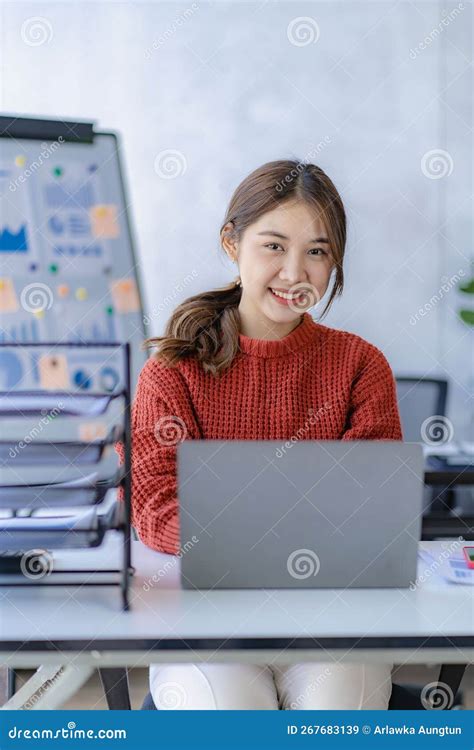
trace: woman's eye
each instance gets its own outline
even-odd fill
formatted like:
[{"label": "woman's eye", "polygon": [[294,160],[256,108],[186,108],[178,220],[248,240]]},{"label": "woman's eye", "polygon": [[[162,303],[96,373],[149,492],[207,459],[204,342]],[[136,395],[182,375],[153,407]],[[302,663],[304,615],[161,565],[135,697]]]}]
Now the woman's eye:
[{"label": "woman's eye", "polygon": [[[317,255],[327,255],[326,251],[322,248],[314,248],[309,251],[309,252],[314,254]],[[282,246],[281,246],[277,243],[268,243],[264,246],[272,250],[279,250],[277,249],[283,250]]]},{"label": "woman's eye", "polygon": [[280,248],[281,250],[281,246],[276,243],[269,243],[265,245],[265,246],[271,249],[277,248],[278,249]]}]

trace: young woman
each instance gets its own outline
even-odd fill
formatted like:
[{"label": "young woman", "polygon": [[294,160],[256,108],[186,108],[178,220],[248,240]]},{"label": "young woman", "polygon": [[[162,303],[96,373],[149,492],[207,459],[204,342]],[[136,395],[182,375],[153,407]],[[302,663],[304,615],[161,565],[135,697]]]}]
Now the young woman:
[{"label": "young woman", "polygon": [[[329,177],[316,165],[281,160],[265,164],[246,177],[233,194],[221,230],[221,244],[228,257],[238,265],[239,277],[228,286],[193,296],[181,303],[170,317],[164,336],[148,341],[158,351],[141,369],[133,411],[133,524],[141,540],[155,550],[176,555],[180,548],[176,474],[176,445],[184,439],[269,439],[285,441],[295,435],[314,440],[402,439],[394,378],[383,352],[357,335],[317,324],[308,313],[333,282],[324,314],[343,287],[343,262],[347,222],[341,198]],[[386,709],[391,693],[391,665],[332,662],[306,663],[285,667],[213,663],[151,665],[150,688],[157,708],[200,709]]]}]

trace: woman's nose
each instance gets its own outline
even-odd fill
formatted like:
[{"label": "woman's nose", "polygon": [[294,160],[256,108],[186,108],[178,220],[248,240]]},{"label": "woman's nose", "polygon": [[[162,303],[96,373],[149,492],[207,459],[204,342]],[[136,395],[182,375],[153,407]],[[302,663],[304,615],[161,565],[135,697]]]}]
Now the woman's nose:
[{"label": "woman's nose", "polygon": [[284,261],[280,273],[280,278],[288,283],[293,284],[306,280],[306,274],[304,270],[304,263],[300,258],[293,256],[294,257],[287,256]]}]

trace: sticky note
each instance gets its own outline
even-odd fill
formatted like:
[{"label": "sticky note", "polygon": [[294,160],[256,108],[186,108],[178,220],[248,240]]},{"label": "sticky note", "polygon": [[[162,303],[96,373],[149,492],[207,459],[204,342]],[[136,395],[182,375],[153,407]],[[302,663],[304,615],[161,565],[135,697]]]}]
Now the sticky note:
[{"label": "sticky note", "polygon": [[76,298],[80,301],[87,299],[88,295],[87,289],[83,287],[79,287],[76,291],[75,294]]},{"label": "sticky note", "polygon": [[98,204],[90,208],[90,217],[93,236],[98,238],[111,239],[119,237],[120,231],[117,206],[113,204]]},{"label": "sticky note", "polygon": [[45,389],[60,390],[70,388],[70,379],[68,369],[67,359],[65,355],[41,355],[38,360],[38,366],[40,381],[40,386]]},{"label": "sticky note", "polygon": [[92,442],[96,440],[100,440],[105,438],[107,434],[107,426],[105,423],[97,422],[84,422],[79,425],[78,431],[79,435],[79,440],[87,442]]},{"label": "sticky note", "polygon": [[13,282],[11,278],[0,278],[0,312],[14,312],[18,310],[18,301]]},{"label": "sticky note", "polygon": [[117,313],[125,313],[136,312],[140,310],[140,302],[137,287],[134,278],[126,278],[113,281],[110,286],[114,308]]}]

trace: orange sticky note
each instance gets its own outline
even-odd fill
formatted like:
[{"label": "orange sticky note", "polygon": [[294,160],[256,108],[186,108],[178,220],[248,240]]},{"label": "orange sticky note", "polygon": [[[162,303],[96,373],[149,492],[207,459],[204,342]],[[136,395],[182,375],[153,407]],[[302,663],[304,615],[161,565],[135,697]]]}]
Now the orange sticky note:
[{"label": "orange sticky note", "polygon": [[114,308],[117,313],[126,313],[135,312],[140,309],[140,302],[138,292],[134,278],[126,278],[113,281],[110,286]]},{"label": "orange sticky note", "polygon": [[41,387],[45,389],[60,390],[70,388],[70,381],[68,369],[67,359],[65,355],[43,355],[39,357],[38,366]]},{"label": "orange sticky note", "polygon": [[118,218],[117,206],[113,204],[99,204],[90,208],[90,215],[93,237],[108,239],[117,238],[120,233],[120,228]]},{"label": "orange sticky note", "polygon": [[14,312],[18,310],[18,301],[13,282],[11,278],[0,278],[0,312]]},{"label": "orange sticky note", "polygon": [[86,423],[81,423],[79,426],[79,439],[82,441],[91,442],[105,438],[107,433],[107,426],[105,423],[97,422],[88,422]]}]

